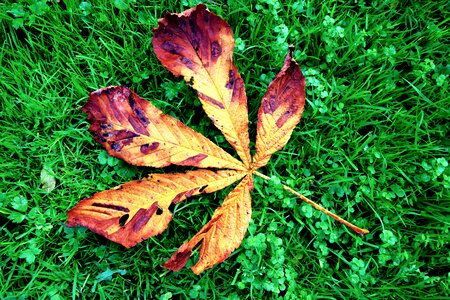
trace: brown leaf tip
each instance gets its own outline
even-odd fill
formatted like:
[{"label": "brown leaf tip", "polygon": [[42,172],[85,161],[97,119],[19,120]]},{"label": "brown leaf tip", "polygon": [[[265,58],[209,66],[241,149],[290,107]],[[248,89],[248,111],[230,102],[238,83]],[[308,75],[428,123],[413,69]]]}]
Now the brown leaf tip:
[{"label": "brown leaf tip", "polygon": [[200,11],[209,11],[206,5],[202,3],[194,7],[186,10],[180,13],[176,13],[166,12],[164,15],[164,17],[158,20],[158,23],[165,23],[165,20],[170,18],[174,16],[177,17],[183,17],[181,16],[189,17],[193,12]]},{"label": "brown leaf tip", "polygon": [[295,50],[295,46],[291,44],[290,46],[289,44],[289,55],[291,58],[294,50]]},{"label": "brown leaf tip", "polygon": [[95,91],[90,93],[90,97],[89,98],[95,97],[99,97],[103,95],[109,95],[119,93],[124,95],[127,97],[128,97],[130,93],[130,89],[126,86],[109,86],[107,87],[101,88]]},{"label": "brown leaf tip", "polygon": [[183,17],[187,18],[191,16],[191,14],[196,13],[202,13],[207,10],[209,14],[215,15],[211,13],[210,13],[206,6],[205,4],[198,4],[198,5],[185,11],[181,13],[175,13],[167,12],[165,13],[163,18],[158,19],[158,25],[160,25],[156,28],[153,28],[153,32],[157,31],[162,26],[167,26],[170,22],[178,19]]},{"label": "brown leaf tip", "polygon": [[[91,124],[90,129],[95,138],[99,143],[103,144],[111,155],[116,155],[113,153],[121,152],[123,147],[130,145],[138,135],[148,135],[147,126],[151,123],[145,112],[146,102],[139,98],[135,93],[125,86],[109,86],[111,87],[102,88],[91,93],[87,102],[82,108],[88,115],[88,120]],[[158,146],[149,144],[150,150]],[[117,124],[122,124],[118,127]],[[147,150],[144,147],[143,151]],[[119,128],[122,126],[124,129]]]},{"label": "brown leaf tip", "polygon": [[183,251],[179,251],[174,254],[163,266],[165,268],[174,271],[179,271],[186,264],[192,253],[191,251],[187,250]]}]

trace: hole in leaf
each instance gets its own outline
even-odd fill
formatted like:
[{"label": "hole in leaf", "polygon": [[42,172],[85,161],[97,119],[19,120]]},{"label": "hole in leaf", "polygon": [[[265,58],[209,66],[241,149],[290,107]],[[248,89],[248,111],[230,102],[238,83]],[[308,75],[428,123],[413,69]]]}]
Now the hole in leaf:
[{"label": "hole in leaf", "polygon": [[203,193],[204,191],[208,186],[209,185],[205,185],[203,186],[199,189],[199,193]]},{"label": "hole in leaf", "polygon": [[125,214],[121,216],[119,220],[119,225],[123,227],[128,219],[129,218],[129,214]]},{"label": "hole in leaf", "polygon": [[171,213],[173,213],[173,212],[175,208],[176,204],[172,202],[169,206],[168,208]]},{"label": "hole in leaf", "polygon": [[158,207],[157,212],[156,210],[156,215],[161,215],[163,213],[163,209],[162,209]]}]

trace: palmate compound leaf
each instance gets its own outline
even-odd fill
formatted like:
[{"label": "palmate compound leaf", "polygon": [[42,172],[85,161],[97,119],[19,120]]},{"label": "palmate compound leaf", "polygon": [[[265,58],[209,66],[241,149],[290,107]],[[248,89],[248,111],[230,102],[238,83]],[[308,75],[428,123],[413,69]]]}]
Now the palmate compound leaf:
[{"label": "palmate compound leaf", "polygon": [[[216,15],[209,12],[203,4],[179,14],[167,14],[154,31],[153,43],[157,57],[173,74],[183,76],[197,91],[206,112],[236,150],[243,162],[238,161],[205,137],[173,118],[164,114],[150,103],[142,99],[126,87],[109,87],[92,93],[87,104],[83,108],[87,113],[93,135],[111,154],[135,165],[161,167],[173,164],[185,166],[224,168],[235,169],[218,171],[200,170],[177,174],[154,174],[140,181],[133,181],[83,200],[69,212],[68,226],[81,225],[127,247],[160,233],[166,228],[172,217],[168,207],[198,193],[212,192],[225,187],[242,178],[241,182],[226,198],[207,224],[190,240],[182,245],[178,250],[163,266],[176,271],[185,265],[195,247],[200,244],[199,260],[191,269],[197,274],[226,259],[240,244],[246,232],[251,216],[250,192],[253,188],[252,173],[267,180],[271,179],[256,170],[267,164],[272,154],[284,146],[301,117],[305,100],[305,81],[298,65],[292,58],[292,48],[287,56],[281,71],[269,86],[258,113],[256,152],[251,163],[249,147],[247,106],[243,82],[232,61],[234,41],[229,25]],[[288,191],[361,234],[369,232],[345,221],[286,186],[282,186]]]}]

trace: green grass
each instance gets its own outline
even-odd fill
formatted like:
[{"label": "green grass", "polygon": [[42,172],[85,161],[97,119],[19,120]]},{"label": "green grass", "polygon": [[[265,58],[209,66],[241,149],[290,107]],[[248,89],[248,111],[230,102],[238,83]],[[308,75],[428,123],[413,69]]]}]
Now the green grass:
[{"label": "green grass", "polygon": [[[289,44],[296,45],[295,57],[307,78],[307,104],[303,118],[286,147],[275,155],[262,173],[277,178],[350,221],[372,231],[363,238],[283,191],[275,180],[269,184],[257,179],[253,198],[253,219],[242,245],[223,263],[197,276],[186,267],[176,274],[160,267],[184,241],[195,234],[225,197],[229,189],[193,199],[179,205],[167,231],[128,250],[82,228],[65,228],[66,212],[81,199],[94,193],[160,170],[136,168],[107,156],[89,133],[85,114],[81,110],[89,92],[108,85],[127,85],[160,108],[201,132],[232,153],[231,149],[199,108],[195,93],[171,75],[158,63],[151,46],[151,30],[166,11],[180,12],[197,1],[48,1],[31,0],[0,5],[0,299],[185,299],[245,299],[272,298],[301,299],[450,299],[450,169],[449,165],[450,109],[449,79],[450,75],[450,5],[448,1],[279,1],[273,0],[210,2],[208,7],[229,22],[237,38],[235,61],[246,83],[251,135],[254,141],[258,106],[267,86],[281,66]],[[41,180],[41,171],[56,180],[55,188],[47,192]]]}]

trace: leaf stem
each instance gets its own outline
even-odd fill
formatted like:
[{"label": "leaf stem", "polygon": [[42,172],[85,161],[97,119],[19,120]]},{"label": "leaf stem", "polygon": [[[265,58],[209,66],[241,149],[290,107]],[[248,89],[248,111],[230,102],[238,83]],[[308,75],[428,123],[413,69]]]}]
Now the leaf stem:
[{"label": "leaf stem", "polygon": [[[366,229],[362,229],[354,225],[342,218],[338,216],[311,200],[307,198],[291,188],[283,184],[282,183],[283,188],[287,191],[293,194],[298,197],[305,202],[313,206],[313,207],[329,216],[352,229],[356,232],[361,235],[369,233],[370,232]],[[257,171],[255,171],[252,173],[270,182],[271,178]]]}]

